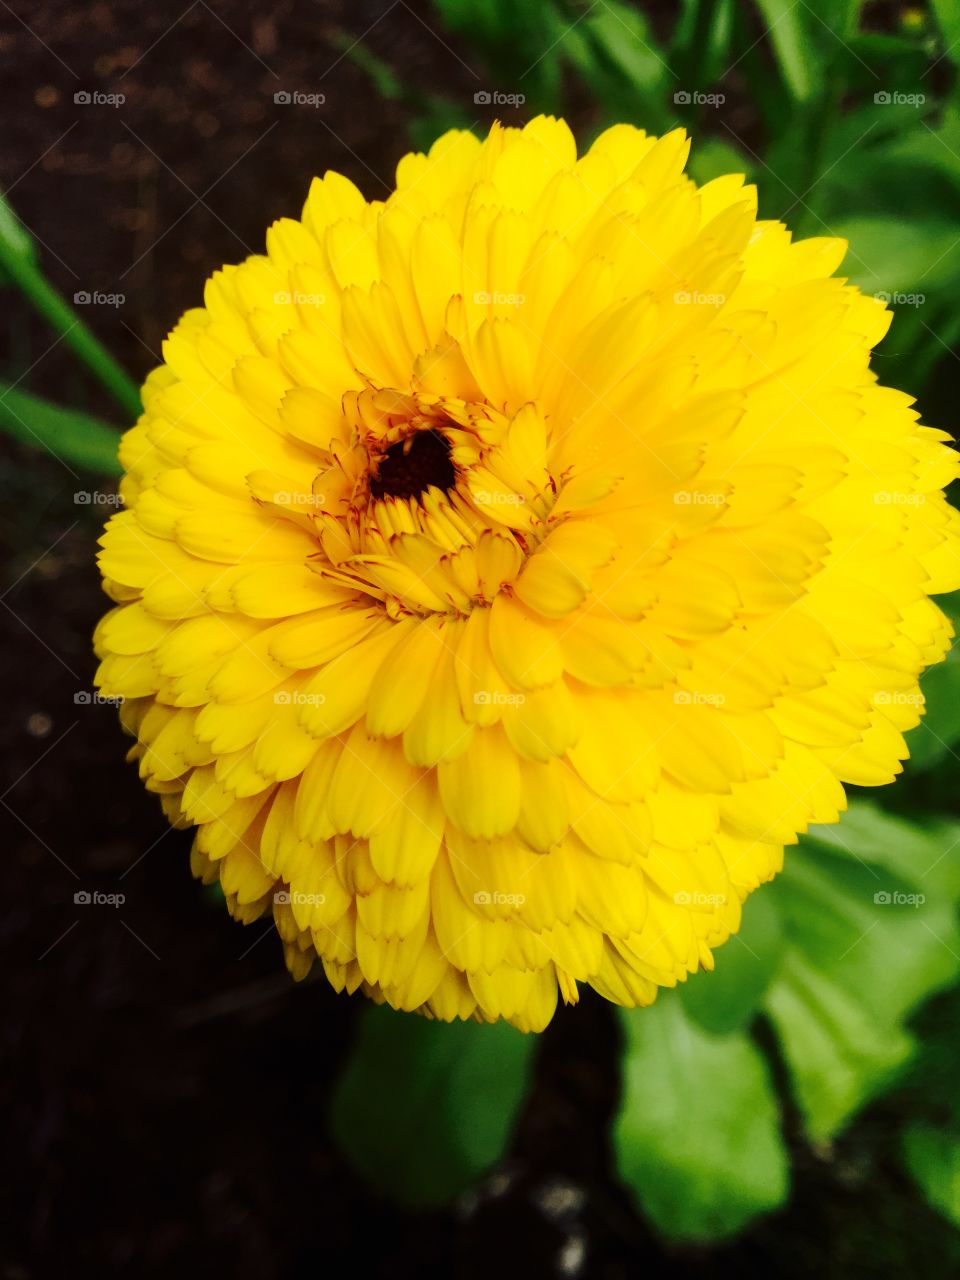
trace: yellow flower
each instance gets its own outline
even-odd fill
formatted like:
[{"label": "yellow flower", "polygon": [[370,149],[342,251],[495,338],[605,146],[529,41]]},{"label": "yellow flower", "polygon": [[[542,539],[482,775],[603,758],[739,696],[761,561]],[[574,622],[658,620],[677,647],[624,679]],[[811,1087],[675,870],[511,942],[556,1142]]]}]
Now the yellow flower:
[{"label": "yellow flower", "polygon": [[957,521],[940,490],[958,471],[944,433],[918,426],[907,395],[877,385],[868,356],[889,325],[885,306],[833,276],[845,249],[838,239],[793,240],[783,224],[756,220],[755,192],[734,175],[697,187],[683,172],[688,143],[679,131],[657,139],[626,125],[608,129],[580,159],[564,122],[540,117],[521,130],[494,127],[484,141],[457,131],[399,162],[396,192],[373,203],[336,172],[314,182],[300,222],[283,218],[267,232],[267,253],[216,273],[164,345],[165,364],[146,379],[144,415],[122,442],[124,509],[108,523],[100,564],[114,607],[97,630],[102,692],[120,697],[142,776],[178,826],[197,826],[192,869],[207,882],[219,877],[231,912],[245,923],[272,910],[295,978],[319,955],[332,986],[443,1019],[473,1016],[539,1030],[583,982],[619,1004],[643,1004],[702,965],[739,924],[742,899],[781,867],[783,850],[810,822],[833,822],[845,805],[842,783],[883,784],[896,774],[922,703],[916,677],[947,650],[951,627],[928,596],[960,585]]}]

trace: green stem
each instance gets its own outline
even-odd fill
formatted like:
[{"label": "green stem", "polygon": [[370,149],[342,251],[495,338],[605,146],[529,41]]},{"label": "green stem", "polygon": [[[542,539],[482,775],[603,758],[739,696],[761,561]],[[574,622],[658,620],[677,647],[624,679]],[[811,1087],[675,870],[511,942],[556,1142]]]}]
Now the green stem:
[{"label": "green stem", "polygon": [[33,305],[97,378],[129,416],[138,417],[142,410],[138,387],[94,335],[69,304],[46,280],[39,268],[2,235],[0,235],[0,267],[9,276]]},{"label": "green stem", "polygon": [[99,474],[119,475],[122,469],[117,456],[120,433],[116,428],[79,411],[62,407],[0,382],[0,429],[29,445],[42,447],[68,465],[72,463]]}]

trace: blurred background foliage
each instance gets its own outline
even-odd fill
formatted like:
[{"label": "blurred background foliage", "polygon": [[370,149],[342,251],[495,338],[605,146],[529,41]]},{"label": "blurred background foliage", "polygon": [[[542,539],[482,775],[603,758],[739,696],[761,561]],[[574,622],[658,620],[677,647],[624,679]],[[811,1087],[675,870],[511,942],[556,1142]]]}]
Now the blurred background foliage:
[{"label": "blurred background foliage", "polygon": [[[887,1115],[903,1169],[942,1218],[960,1228],[960,1038],[955,1034],[960,1007],[960,808],[956,802],[960,733],[960,661],[956,651],[923,678],[930,709],[910,738],[911,758],[899,783],[875,795],[856,794],[838,827],[811,831],[787,857],[784,873],[745,904],[743,931],[720,951],[713,975],[699,974],[648,1010],[622,1011],[622,1096],[610,1135],[619,1172],[647,1220],[667,1239],[708,1242],[730,1236],[787,1202],[798,1143],[822,1158],[867,1107]],[[798,235],[842,235],[851,242],[845,270],[865,291],[887,295],[895,320],[874,361],[879,377],[916,395],[925,421],[957,434],[960,253],[960,0],[936,0],[925,6],[838,0],[692,0],[631,6],[619,0],[433,0],[441,31],[487,71],[474,111],[403,79],[362,41],[343,41],[343,52],[368,75],[373,95],[411,107],[410,142],[424,147],[449,126],[486,128],[491,92],[523,98],[506,113],[512,121],[546,110],[575,120],[582,145],[608,124],[624,119],[656,132],[682,124],[695,137],[690,170],[699,182],[733,170],[758,183],[761,216],[784,219]],[[380,1190],[409,1205],[436,1205],[468,1187],[503,1154],[523,1098],[538,1042],[503,1026],[450,1028],[372,1008],[331,1104],[331,1126],[357,1168]],[[137,389],[43,277],[35,247],[9,207],[0,201],[0,286],[20,292],[66,340],[127,416]],[[89,416],[0,384],[0,427],[98,472],[116,472],[114,432]],[[960,599],[943,605],[960,623]]]}]

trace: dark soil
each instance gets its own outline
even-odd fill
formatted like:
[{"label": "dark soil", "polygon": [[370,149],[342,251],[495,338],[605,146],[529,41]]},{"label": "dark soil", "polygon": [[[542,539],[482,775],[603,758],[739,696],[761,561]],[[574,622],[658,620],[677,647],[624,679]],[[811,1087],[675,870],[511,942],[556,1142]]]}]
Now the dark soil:
[{"label": "dark soil", "polygon": [[[541,1041],[536,1082],[504,1168],[456,1208],[431,1214],[405,1214],[370,1195],[326,1136],[323,1114],[362,1002],[336,997],[321,980],[294,986],[282,968],[277,940],[263,922],[243,931],[188,874],[189,835],[171,831],[127,764],[114,708],[91,703],[90,632],[104,606],[91,556],[104,508],[75,503],[74,493],[99,487],[58,461],[4,444],[0,465],[0,534],[4,543],[2,700],[4,885],[0,906],[5,981],[2,1089],[7,1132],[0,1198],[7,1221],[0,1238],[0,1273],[9,1280],[62,1275],[278,1277],[319,1273],[387,1277],[722,1275],[942,1275],[951,1266],[943,1227],[893,1172],[891,1125],[874,1116],[828,1161],[798,1148],[794,1204],[734,1247],[709,1253],[661,1249],[612,1175],[606,1130],[617,1092],[615,1020],[599,999],[560,1013]],[[382,194],[407,143],[403,102],[383,102],[343,48],[359,36],[404,82],[444,93],[470,108],[482,69],[441,31],[427,5],[399,3],[184,3],[168,9],[133,0],[91,5],[17,0],[0,7],[0,44],[8,125],[0,161],[0,183],[40,243],[44,268],[63,293],[124,294],[121,305],[89,306],[88,320],[110,349],[139,378],[158,361],[162,337],[185,307],[199,303],[205,275],[260,248],[269,221],[298,211],[312,175],[331,166],[349,174],[369,196]],[[53,399],[115,416],[114,410],[13,294],[4,293],[2,373]],[[537,1205],[557,1184],[574,1190],[569,1211],[552,1217]],[[326,94],[323,109],[273,103],[280,90]],[[74,104],[79,91],[125,94],[123,106]],[[75,903],[78,892],[124,895],[120,906]]]}]

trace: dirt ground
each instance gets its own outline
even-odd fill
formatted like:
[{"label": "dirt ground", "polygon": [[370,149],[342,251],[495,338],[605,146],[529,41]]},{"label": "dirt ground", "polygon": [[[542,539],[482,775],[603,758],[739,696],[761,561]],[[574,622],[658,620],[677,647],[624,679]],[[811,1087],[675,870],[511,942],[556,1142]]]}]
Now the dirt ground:
[{"label": "dirt ground", "polygon": [[[8,1280],[74,1275],[279,1277],[345,1269],[372,1276],[597,1276],[758,1274],[773,1267],[785,1275],[893,1274],[888,1264],[916,1276],[944,1274],[943,1228],[902,1184],[879,1116],[828,1161],[798,1150],[797,1190],[792,1208],[722,1252],[662,1251],[614,1180],[604,1129],[616,1100],[616,1023],[599,999],[560,1013],[542,1040],[536,1082],[502,1173],[450,1211],[408,1215],[376,1199],[353,1176],[323,1130],[326,1098],[350,1042],[360,1002],[334,996],[322,981],[293,986],[283,969],[277,939],[263,922],[244,931],[189,877],[187,834],[170,831],[128,764],[114,708],[91,703],[91,629],[104,606],[91,556],[105,509],[74,502],[74,494],[97,486],[57,460],[3,443],[0,458],[0,534],[4,543],[2,703],[4,878],[0,917],[5,979],[2,1091],[8,1134],[0,1198],[7,1221],[0,1237],[0,1274]],[[8,126],[0,159],[0,184],[40,245],[44,268],[61,291],[123,296],[84,312],[97,334],[139,380],[159,359],[161,339],[216,266],[259,249],[269,221],[298,211],[312,174],[332,166],[350,175],[369,196],[383,193],[406,143],[404,105],[377,100],[371,81],[343,51],[359,37],[406,82],[445,92],[470,111],[484,69],[437,28],[429,6],[400,1],[227,3],[158,6],[14,0],[0,7],[0,55]],[[96,411],[123,425],[112,406],[14,295],[4,292],[2,367],[38,394]],[[558,1219],[541,1208],[546,1189],[574,1187],[576,1207]],[[893,1232],[893,1250],[874,1241],[878,1193]],[[274,102],[277,92],[325,95],[323,108]],[[124,896],[122,905],[74,902],[78,892]],[[73,100],[77,94],[125,95],[123,105]]]}]

